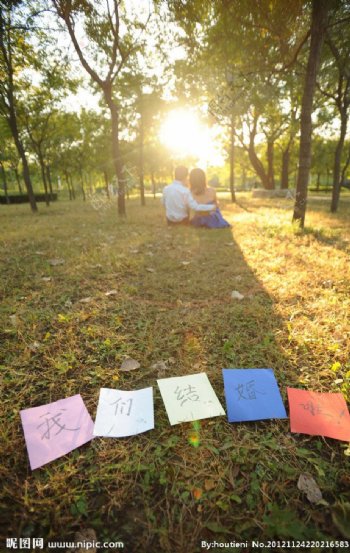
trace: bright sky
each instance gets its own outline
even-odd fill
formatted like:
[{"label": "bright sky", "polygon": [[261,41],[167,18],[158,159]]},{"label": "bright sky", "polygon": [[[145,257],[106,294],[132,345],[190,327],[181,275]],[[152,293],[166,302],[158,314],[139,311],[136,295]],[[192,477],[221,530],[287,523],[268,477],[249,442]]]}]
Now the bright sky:
[{"label": "bright sky", "polygon": [[161,142],[167,146],[178,158],[193,157],[201,168],[205,169],[209,166],[224,166],[225,160],[221,152],[220,143],[218,140],[221,130],[217,126],[209,127],[201,122],[195,111],[188,108],[172,110],[166,117],[161,126],[159,135]]}]

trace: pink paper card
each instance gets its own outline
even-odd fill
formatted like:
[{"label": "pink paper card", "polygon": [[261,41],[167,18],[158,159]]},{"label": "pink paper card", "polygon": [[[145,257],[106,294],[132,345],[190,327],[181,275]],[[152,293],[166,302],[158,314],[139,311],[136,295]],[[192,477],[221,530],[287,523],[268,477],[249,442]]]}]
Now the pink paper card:
[{"label": "pink paper card", "polygon": [[20,411],[21,418],[31,469],[33,470],[52,461],[66,454],[89,441],[93,438],[93,422],[80,395],[80,394],[41,406],[27,409]]},{"label": "pink paper card", "polygon": [[338,393],[321,393],[291,388],[287,388],[290,411],[290,416],[291,432],[324,436],[345,441],[350,441],[350,417],[345,400],[342,394]]}]

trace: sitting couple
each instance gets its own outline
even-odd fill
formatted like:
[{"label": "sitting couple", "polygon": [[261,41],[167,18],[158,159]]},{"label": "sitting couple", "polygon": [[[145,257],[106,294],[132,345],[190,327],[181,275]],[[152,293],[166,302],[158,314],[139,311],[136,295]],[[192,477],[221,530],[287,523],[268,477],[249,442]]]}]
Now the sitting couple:
[{"label": "sitting couple", "polygon": [[[167,221],[169,225],[185,224],[189,223],[196,227],[219,228],[224,228],[231,226],[223,217],[219,209],[215,189],[206,186],[206,175],[202,169],[196,168],[191,171],[189,177],[190,191],[188,187],[188,170],[185,166],[180,166],[175,169],[175,180],[169,185],[164,188],[163,193],[162,201],[165,208]],[[196,212],[190,221],[190,209]]]}]

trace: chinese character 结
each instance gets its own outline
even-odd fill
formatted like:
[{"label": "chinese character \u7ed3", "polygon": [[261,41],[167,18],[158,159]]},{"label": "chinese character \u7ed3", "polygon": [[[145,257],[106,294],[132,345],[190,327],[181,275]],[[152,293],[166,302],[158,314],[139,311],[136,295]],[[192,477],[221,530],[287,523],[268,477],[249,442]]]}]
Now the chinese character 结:
[{"label": "chinese character \u7ed3", "polygon": [[181,402],[181,407],[187,401],[197,401],[199,400],[199,396],[196,392],[196,390],[194,386],[188,385],[187,387],[183,388],[183,389],[178,386],[177,386],[175,391],[173,392],[177,395],[176,399]]}]

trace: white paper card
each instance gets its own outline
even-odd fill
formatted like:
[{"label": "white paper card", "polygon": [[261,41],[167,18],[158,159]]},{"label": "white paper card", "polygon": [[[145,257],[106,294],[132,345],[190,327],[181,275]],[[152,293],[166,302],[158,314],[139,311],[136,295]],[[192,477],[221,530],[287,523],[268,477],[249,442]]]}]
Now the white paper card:
[{"label": "white paper card", "polygon": [[125,437],[135,435],[153,429],[154,423],[153,387],[133,391],[125,391],[106,388],[101,388],[94,429],[92,433],[96,436],[113,437]]},{"label": "white paper card", "polygon": [[220,403],[210,383],[206,373],[201,373],[179,377],[165,378],[157,381],[162,397],[171,426],[183,422],[184,422],[224,415],[226,414]]}]

